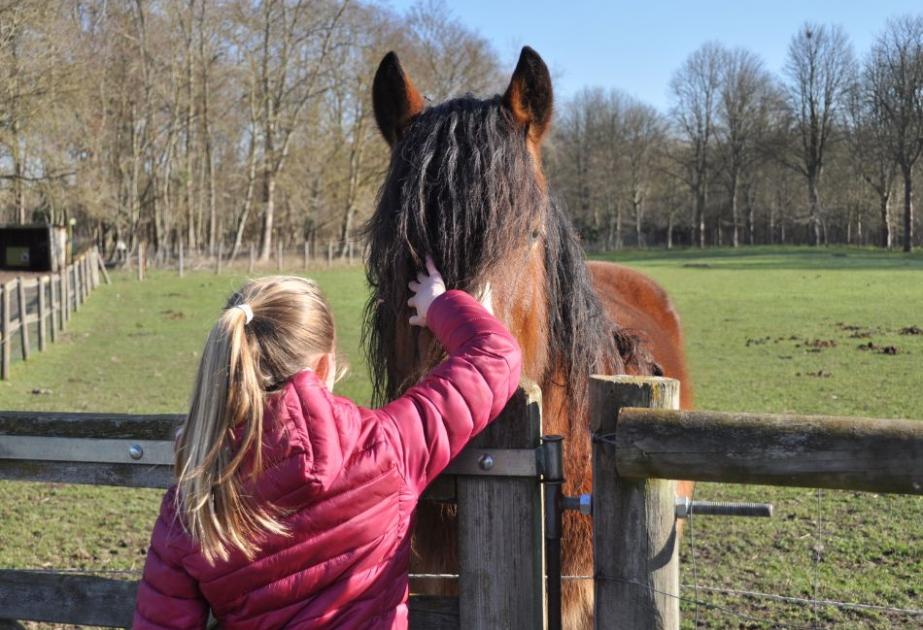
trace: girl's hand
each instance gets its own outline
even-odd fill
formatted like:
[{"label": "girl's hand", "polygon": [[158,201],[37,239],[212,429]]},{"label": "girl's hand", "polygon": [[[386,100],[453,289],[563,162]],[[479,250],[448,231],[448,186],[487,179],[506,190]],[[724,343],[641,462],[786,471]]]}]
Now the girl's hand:
[{"label": "girl's hand", "polygon": [[426,256],[426,272],[422,271],[418,274],[417,281],[411,281],[408,286],[414,294],[408,301],[408,305],[416,310],[416,314],[409,317],[409,324],[419,326],[427,326],[426,316],[433,301],[447,291],[442,276],[436,268],[430,256]]}]

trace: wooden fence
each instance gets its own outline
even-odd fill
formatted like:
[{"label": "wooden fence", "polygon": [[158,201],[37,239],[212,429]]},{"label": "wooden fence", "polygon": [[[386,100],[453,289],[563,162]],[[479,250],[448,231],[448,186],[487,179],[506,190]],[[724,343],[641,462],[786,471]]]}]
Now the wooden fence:
[{"label": "wooden fence", "polygon": [[[679,383],[667,378],[593,377],[590,392],[594,483],[592,503],[596,627],[600,628],[675,630],[679,629],[678,519],[690,509],[677,501],[669,478],[923,494],[923,422],[784,415],[763,415],[678,411]],[[459,597],[410,596],[410,626],[415,630],[474,628],[559,628],[560,568],[556,538],[561,508],[588,511],[588,500],[560,496],[560,440],[541,436],[540,392],[536,386],[524,384],[498,420],[471,444],[427,492],[425,500],[458,504]],[[173,434],[182,417],[172,415],[0,412],[0,479],[161,488],[172,484]],[[36,571],[0,569],[0,620],[23,620],[124,627],[131,619],[137,582],[54,570]]]},{"label": "wooden fence", "polygon": [[0,379],[8,380],[14,341],[18,338],[22,360],[28,360],[32,353],[32,340],[29,327],[36,324],[37,350],[44,351],[49,342],[54,342],[73,312],[79,310],[91,292],[100,282],[100,261],[97,247],[93,247],[75,258],[71,264],[53,274],[15,278],[0,285]]},{"label": "wooden fence", "polygon": [[678,411],[679,382],[667,378],[601,377],[592,379],[590,392],[594,474],[593,511],[596,614],[606,628],[679,630],[679,579],[677,514],[685,509],[675,498],[673,479],[839,489],[923,495],[923,421],[810,416]]},{"label": "wooden fence", "polygon": [[[410,627],[415,630],[474,628],[537,628],[543,625],[545,605],[543,582],[543,519],[540,477],[540,391],[533,385],[523,385],[498,420],[473,442],[427,492],[425,500],[458,503],[459,597],[410,596]],[[132,487],[166,488],[173,483],[173,435],[182,417],[174,415],[137,415],[74,413],[0,412],[0,479]],[[131,623],[137,582],[90,575],[80,575],[64,570],[33,571],[0,569],[0,628],[6,620],[28,620],[75,624],[126,627]]]}]

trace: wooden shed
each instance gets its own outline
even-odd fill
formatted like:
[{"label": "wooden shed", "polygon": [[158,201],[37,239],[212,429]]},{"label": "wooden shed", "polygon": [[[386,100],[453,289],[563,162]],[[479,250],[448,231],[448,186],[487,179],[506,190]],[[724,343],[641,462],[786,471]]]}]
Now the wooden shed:
[{"label": "wooden shed", "polygon": [[55,272],[65,267],[70,257],[66,227],[47,224],[0,225],[0,269],[14,271]]}]

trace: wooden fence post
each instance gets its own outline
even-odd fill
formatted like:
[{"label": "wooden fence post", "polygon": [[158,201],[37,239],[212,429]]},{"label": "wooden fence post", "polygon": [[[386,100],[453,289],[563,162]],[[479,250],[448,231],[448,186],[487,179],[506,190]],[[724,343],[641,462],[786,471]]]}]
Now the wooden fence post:
[{"label": "wooden fence post", "polygon": [[221,270],[223,254],[223,241],[218,242],[218,250],[216,258],[216,264],[215,271],[216,275],[220,274]]},{"label": "wooden fence post", "polygon": [[81,299],[82,295],[82,289],[79,271],[79,258],[72,266],[72,270],[74,278],[72,294],[74,298],[74,312],[79,311],[82,301]]},{"label": "wooden fence post", "polygon": [[[459,579],[459,628],[542,628],[544,623],[544,525],[540,479],[529,477],[461,476],[457,478]],[[474,440],[469,448],[518,448],[533,449],[539,447],[541,434],[541,392],[537,385],[530,383],[520,388],[499,418]]]},{"label": "wooden fence post", "polygon": [[138,280],[143,282],[144,276],[144,266],[143,243],[139,242],[138,247]]},{"label": "wooden fence post", "polygon": [[102,274],[105,281],[107,285],[111,284],[111,280],[105,267],[105,263],[102,259],[97,253],[96,260],[98,269]]},{"label": "wooden fence post", "polygon": [[94,288],[100,286],[100,269],[99,250],[98,246],[94,246],[92,250],[91,271],[93,278]]},{"label": "wooden fence post", "polygon": [[277,269],[280,273],[283,269],[283,249],[282,245],[281,241],[277,241]]},{"label": "wooden fence post", "polygon": [[50,289],[50,337],[52,342],[56,342],[57,332],[63,324],[60,312],[60,306],[59,293],[57,285],[59,281],[59,274],[52,274],[49,281]]},{"label": "wooden fence post", "polygon": [[47,315],[46,310],[45,285],[45,276],[37,278],[38,304],[38,348],[40,352],[46,350],[46,333],[45,320]]},{"label": "wooden fence post", "polygon": [[184,247],[182,239],[179,239],[178,246],[178,275],[181,279],[184,275],[184,263],[185,265],[184,256]]},{"label": "wooden fence post", "polygon": [[19,311],[18,313],[21,342],[21,354],[23,361],[28,360],[30,354],[29,333],[28,329],[27,304],[25,294],[25,285],[22,278],[20,277],[15,281],[17,285],[18,305]]},{"label": "wooden fence post", "polygon": [[332,264],[333,254],[333,245],[332,241],[328,241],[327,258],[327,265],[328,269]]},{"label": "wooden fence post", "polygon": [[595,622],[597,628],[679,630],[679,577],[675,482],[661,479],[620,479],[617,470],[617,454],[613,437],[617,430],[619,409],[631,407],[679,409],[679,384],[677,380],[655,377],[593,376],[590,385],[590,422],[593,433],[593,536],[595,587]]},{"label": "wooden fence post", "polygon": [[4,380],[9,378],[11,347],[11,316],[10,312],[11,306],[11,301],[10,296],[13,284],[13,282],[8,282],[2,285],[2,321],[0,321],[0,335],[2,335],[2,359],[0,359],[0,377]]},{"label": "wooden fence post", "polygon": [[62,309],[64,321],[69,321],[70,317],[71,307],[70,290],[71,292],[70,277],[70,266],[66,265],[65,266],[61,273],[62,283]]},{"label": "wooden fence post", "polygon": [[303,245],[303,270],[306,271],[308,270],[309,262],[309,241],[305,238]]},{"label": "wooden fence post", "polygon": [[249,249],[249,260],[248,273],[253,274],[255,267],[255,247],[251,242]]}]

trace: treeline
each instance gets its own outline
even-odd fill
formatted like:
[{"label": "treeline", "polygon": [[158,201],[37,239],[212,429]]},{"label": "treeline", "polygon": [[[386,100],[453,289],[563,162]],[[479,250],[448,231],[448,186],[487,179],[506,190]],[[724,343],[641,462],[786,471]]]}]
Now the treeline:
[{"label": "treeline", "polygon": [[[221,244],[226,255],[254,242],[265,259],[278,241],[290,246],[306,239],[334,240],[342,250],[371,210],[389,156],[371,112],[370,82],[383,53],[397,49],[419,88],[433,103],[462,93],[491,94],[503,88],[510,72],[487,41],[460,23],[439,0],[426,0],[403,14],[377,3],[319,0],[0,0],[0,221],[75,223],[79,232],[111,253],[119,242],[162,254],[184,247],[213,255]],[[912,199],[923,142],[923,15],[889,20],[871,51],[857,61],[845,34],[835,26],[807,25],[792,37],[785,72],[774,76],[755,53],[710,42],[691,54],[671,80],[672,110],[663,113],[620,92],[589,89],[558,105],[556,128],[544,155],[551,185],[573,215],[587,244],[597,246],[837,242],[913,245]]]},{"label": "treeline", "polygon": [[487,42],[454,20],[439,2],[421,3],[403,15],[374,4],[328,0],[133,0],[0,0],[0,205],[6,222],[77,220],[77,229],[112,253],[119,241],[132,250],[143,241],[148,252],[175,252],[179,245],[214,254],[221,242],[226,256],[248,243],[258,243],[261,258],[269,257],[278,238],[286,245],[313,238],[336,239],[341,248],[371,208],[389,156],[371,112],[371,78],[385,51],[400,50],[421,89],[435,101],[467,91],[495,91],[500,83],[496,57]]},{"label": "treeline", "polygon": [[918,165],[923,147],[923,15],[889,19],[869,52],[858,60],[845,33],[837,26],[806,24],[792,37],[783,74],[775,76],[754,52],[710,42],[692,52],[670,81],[671,111],[661,112],[620,92],[586,88],[562,109],[550,158],[552,179],[580,226],[586,241],[608,249],[629,245],[734,245],[763,243],[872,244],[888,247],[900,243],[907,252],[920,241],[913,209],[913,193],[921,184]]}]

